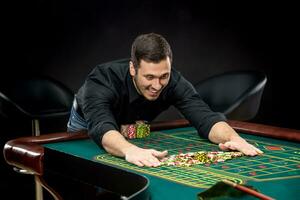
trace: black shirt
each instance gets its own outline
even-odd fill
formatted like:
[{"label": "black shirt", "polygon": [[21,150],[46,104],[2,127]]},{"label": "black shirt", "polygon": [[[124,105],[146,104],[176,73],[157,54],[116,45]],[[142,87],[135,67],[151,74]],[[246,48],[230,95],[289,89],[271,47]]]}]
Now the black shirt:
[{"label": "black shirt", "polygon": [[223,114],[214,112],[202,100],[190,82],[189,82],[177,71],[172,66],[171,71],[170,80],[168,84],[163,90],[158,98],[154,101],[150,101],[146,99],[138,93],[135,87],[131,76],[129,72],[129,59],[124,59],[99,65],[98,64],[88,76],[85,82],[76,95],[77,102],[83,113],[87,124],[89,136],[100,146],[102,137],[109,130],[119,130],[122,124],[134,123],[137,120],[142,120],[151,121],[163,111],[174,105],[197,130],[201,136],[207,138],[211,127],[217,122],[226,120]]}]

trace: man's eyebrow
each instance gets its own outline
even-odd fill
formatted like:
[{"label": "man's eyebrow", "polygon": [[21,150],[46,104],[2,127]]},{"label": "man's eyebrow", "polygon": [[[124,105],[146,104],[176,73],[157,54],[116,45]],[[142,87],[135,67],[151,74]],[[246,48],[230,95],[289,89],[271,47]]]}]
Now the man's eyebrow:
[{"label": "man's eyebrow", "polygon": [[160,77],[167,76],[165,75],[170,75],[170,73],[168,72],[165,73],[160,76]]},{"label": "man's eyebrow", "polygon": [[159,76],[157,76],[153,74],[145,74],[144,76],[146,77],[147,76],[160,77],[171,74],[168,72],[165,73]]}]

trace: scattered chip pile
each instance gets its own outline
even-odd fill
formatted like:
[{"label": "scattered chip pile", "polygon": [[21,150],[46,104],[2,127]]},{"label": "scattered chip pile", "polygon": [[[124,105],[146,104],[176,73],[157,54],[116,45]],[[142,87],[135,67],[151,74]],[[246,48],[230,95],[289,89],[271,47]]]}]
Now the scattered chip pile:
[{"label": "scattered chip pile", "polygon": [[186,166],[186,167],[197,164],[201,164],[214,163],[223,162],[226,160],[232,159],[234,158],[243,156],[244,154],[240,152],[230,152],[216,151],[210,152],[204,151],[201,151],[197,152],[181,153],[177,155],[172,155],[165,158],[161,160],[161,165],[172,166]]}]

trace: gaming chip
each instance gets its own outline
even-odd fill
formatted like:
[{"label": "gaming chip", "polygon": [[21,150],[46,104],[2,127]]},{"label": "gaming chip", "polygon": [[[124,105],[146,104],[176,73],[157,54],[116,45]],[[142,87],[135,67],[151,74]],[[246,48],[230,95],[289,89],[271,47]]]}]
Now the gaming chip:
[{"label": "gaming chip", "polygon": [[203,164],[221,162],[238,157],[240,157],[244,155],[243,153],[234,151],[230,152],[216,151],[212,152],[202,151],[198,151],[200,152],[195,152],[181,153],[177,155],[171,155],[162,159],[161,161],[161,165],[170,166],[189,166],[197,164]]}]

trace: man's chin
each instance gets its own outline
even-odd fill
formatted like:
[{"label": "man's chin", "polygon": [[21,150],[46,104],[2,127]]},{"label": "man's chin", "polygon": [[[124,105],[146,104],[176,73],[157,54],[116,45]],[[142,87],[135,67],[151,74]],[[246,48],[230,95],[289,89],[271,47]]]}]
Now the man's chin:
[{"label": "man's chin", "polygon": [[150,95],[148,95],[144,97],[146,98],[146,99],[150,101],[154,101],[160,96],[158,95],[154,95],[156,96],[152,95],[154,96]]}]

